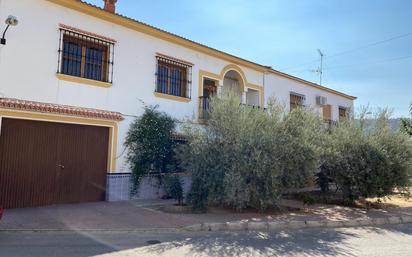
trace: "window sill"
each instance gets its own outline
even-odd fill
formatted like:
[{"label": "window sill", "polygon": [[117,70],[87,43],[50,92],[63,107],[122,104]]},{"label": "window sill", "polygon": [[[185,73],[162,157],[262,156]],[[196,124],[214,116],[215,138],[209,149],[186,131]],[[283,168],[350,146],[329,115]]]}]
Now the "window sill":
[{"label": "window sill", "polygon": [[92,86],[100,87],[104,88],[108,88],[112,87],[112,83],[105,82],[94,80],[78,77],[64,74],[58,73],[57,72],[56,77],[60,80],[62,80],[76,83],[89,85]]},{"label": "window sill", "polygon": [[154,96],[165,99],[181,102],[187,103],[191,101],[191,99],[189,98],[182,97],[171,95],[160,93],[158,92],[154,92]]}]

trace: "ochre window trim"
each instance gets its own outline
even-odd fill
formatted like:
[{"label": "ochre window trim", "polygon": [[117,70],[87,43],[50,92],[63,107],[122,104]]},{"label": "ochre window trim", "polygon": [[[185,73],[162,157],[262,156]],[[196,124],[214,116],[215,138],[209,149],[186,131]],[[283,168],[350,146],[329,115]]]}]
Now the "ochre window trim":
[{"label": "ochre window trim", "polygon": [[192,101],[191,100],[190,98],[189,98],[177,96],[166,94],[161,93],[157,92],[153,92],[154,96],[165,99],[170,100],[181,102],[187,103]]},{"label": "ochre window trim", "polygon": [[95,80],[88,79],[75,76],[68,75],[59,73],[57,73],[56,76],[59,80],[71,82],[79,84],[84,84],[88,85],[93,86],[104,88],[108,88],[112,87],[112,83],[104,82],[99,81]]}]

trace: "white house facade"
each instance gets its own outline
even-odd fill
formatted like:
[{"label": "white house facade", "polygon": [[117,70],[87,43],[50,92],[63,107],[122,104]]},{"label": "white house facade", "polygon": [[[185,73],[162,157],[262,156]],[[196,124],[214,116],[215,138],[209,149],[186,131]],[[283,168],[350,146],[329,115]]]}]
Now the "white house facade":
[{"label": "white house facade", "polygon": [[[10,15],[17,16],[18,26],[11,26],[5,35],[6,42],[0,45],[0,188],[5,185],[17,188],[8,195],[0,194],[0,203],[6,207],[24,207],[53,203],[78,202],[105,199],[106,172],[121,175],[131,172],[125,161],[123,143],[131,121],[143,112],[142,100],[145,104],[158,105],[159,109],[180,120],[187,119],[200,123],[204,118],[208,97],[225,87],[230,87],[238,91],[242,101],[246,104],[263,107],[272,96],[291,108],[300,105],[311,106],[328,120],[337,120],[353,107],[354,97],[274,70],[269,67],[245,60],[114,13],[116,1],[106,0],[104,9],[76,0],[0,0],[0,20],[4,20]],[[23,196],[15,179],[28,180],[20,183],[32,196]],[[100,185],[100,190],[89,188],[89,184]],[[84,160],[91,152],[95,153],[88,162]],[[46,177],[51,176],[50,180],[41,180],[35,176]],[[82,198],[77,196],[90,193],[90,198]],[[57,180],[54,187],[46,186]],[[32,175],[39,171],[41,175]],[[51,194],[60,195],[53,198]]]}]

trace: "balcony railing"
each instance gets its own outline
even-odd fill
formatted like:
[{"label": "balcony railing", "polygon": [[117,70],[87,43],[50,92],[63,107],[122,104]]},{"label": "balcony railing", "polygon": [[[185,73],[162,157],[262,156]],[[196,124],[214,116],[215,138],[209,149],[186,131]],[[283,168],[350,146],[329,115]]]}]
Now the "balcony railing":
[{"label": "balcony railing", "polygon": [[199,98],[199,120],[208,120],[209,118],[209,97],[201,96]]},{"label": "balcony railing", "polygon": [[331,128],[338,125],[338,121],[326,119],[324,119],[324,125],[328,128],[330,129]]},{"label": "balcony railing", "polygon": [[[209,109],[210,99],[209,97],[201,96],[199,98],[199,120],[204,120],[202,121],[208,120],[210,116],[209,113]],[[254,109],[266,111],[266,109],[256,105],[253,105],[241,104],[241,106],[245,106],[250,107]]]}]

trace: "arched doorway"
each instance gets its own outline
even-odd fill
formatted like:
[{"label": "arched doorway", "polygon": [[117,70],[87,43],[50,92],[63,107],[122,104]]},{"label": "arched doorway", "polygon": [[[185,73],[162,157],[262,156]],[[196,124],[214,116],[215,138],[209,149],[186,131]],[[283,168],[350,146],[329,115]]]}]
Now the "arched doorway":
[{"label": "arched doorway", "polygon": [[244,83],[245,83],[240,73],[235,70],[229,70],[224,74],[223,81],[223,91],[227,91],[230,90],[236,94],[237,95],[238,95],[242,102],[242,97],[244,90]]}]

